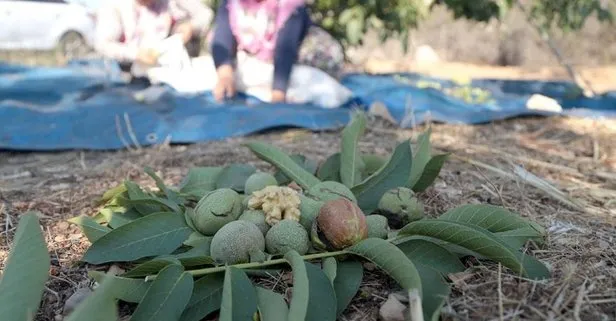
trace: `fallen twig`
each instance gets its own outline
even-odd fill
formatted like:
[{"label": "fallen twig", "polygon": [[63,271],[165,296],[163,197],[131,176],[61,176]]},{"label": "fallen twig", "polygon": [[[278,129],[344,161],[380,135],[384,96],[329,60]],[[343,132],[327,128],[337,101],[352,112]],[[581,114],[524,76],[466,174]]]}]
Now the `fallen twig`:
[{"label": "fallen twig", "polygon": [[528,164],[558,171],[574,176],[579,177],[584,177],[585,175],[581,173],[576,169],[561,165],[549,163],[547,162],[531,158],[524,156],[519,156],[515,155],[493,148],[488,148],[483,146],[473,145],[467,145],[463,147],[465,147],[476,151],[495,154],[498,155]]},{"label": "fallen twig", "polygon": [[424,321],[423,315],[422,304],[421,298],[417,289],[413,289],[409,291],[409,312],[410,320],[413,321]]},{"label": "fallen twig", "polygon": [[504,321],[504,308],[503,301],[502,280],[502,266],[499,262],[498,267],[498,284],[497,282],[498,288],[498,297],[499,313],[500,321]]},{"label": "fallen twig", "polygon": [[122,131],[122,127],[119,116],[117,115],[115,116],[116,128],[117,134],[123,145],[130,151],[135,151],[128,142],[125,137]]}]

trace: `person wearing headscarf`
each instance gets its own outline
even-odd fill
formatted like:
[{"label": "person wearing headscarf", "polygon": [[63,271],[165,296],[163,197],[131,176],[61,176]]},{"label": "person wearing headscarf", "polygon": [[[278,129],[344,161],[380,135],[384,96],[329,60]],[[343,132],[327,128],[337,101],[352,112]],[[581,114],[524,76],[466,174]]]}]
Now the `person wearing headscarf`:
[{"label": "person wearing headscarf", "polygon": [[153,50],[151,44],[159,42],[174,34],[179,34],[187,48],[194,55],[199,46],[200,39],[204,37],[214,17],[213,11],[199,0],[114,0],[104,4],[97,15],[96,50],[105,57],[117,61],[122,65],[130,65],[136,62],[146,65],[155,65],[159,54]]},{"label": "person wearing headscarf", "polygon": [[211,50],[217,72],[218,81],[213,93],[217,101],[235,95],[234,74],[234,65],[238,51],[242,51],[265,62],[272,63],[274,67],[272,90],[272,102],[284,102],[293,66],[298,63],[319,68],[337,79],[344,62],[344,53],[341,45],[326,32],[313,24],[304,0],[222,0],[217,10],[214,33],[211,42]]}]

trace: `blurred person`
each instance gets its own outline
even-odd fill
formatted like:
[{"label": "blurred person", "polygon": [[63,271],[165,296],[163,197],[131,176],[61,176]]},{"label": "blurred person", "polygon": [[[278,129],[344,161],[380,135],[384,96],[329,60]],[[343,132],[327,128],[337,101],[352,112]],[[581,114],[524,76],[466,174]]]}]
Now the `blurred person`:
[{"label": "blurred person", "polygon": [[113,0],[103,5],[98,14],[96,38],[96,50],[106,58],[116,60],[125,72],[136,62],[145,65],[155,65],[159,54],[152,49],[151,45],[160,42],[172,35],[180,35],[187,49],[192,56],[198,55],[201,41],[210,25],[213,18],[213,11],[199,0]]},{"label": "blurred person", "polygon": [[344,52],[342,47],[333,37],[323,30],[313,25],[304,0],[221,0],[214,23],[213,37],[210,44],[218,79],[213,94],[218,101],[235,95],[234,72],[234,64],[238,50],[269,63],[273,63],[274,71],[272,89],[272,103],[285,102],[292,67],[297,63],[318,68],[337,79],[344,63]]}]

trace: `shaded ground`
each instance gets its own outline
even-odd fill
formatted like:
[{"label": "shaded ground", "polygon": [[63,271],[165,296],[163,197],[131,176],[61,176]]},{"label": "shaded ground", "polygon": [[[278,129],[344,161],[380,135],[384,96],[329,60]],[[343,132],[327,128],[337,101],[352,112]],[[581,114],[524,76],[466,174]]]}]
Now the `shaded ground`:
[{"label": "shaded ground", "polygon": [[[500,276],[496,265],[481,265],[455,276],[454,292],[446,306],[446,315],[452,320],[509,320],[613,320],[616,316],[616,256],[613,245],[616,230],[613,219],[616,215],[616,147],[613,142],[616,132],[616,123],[573,120],[563,118],[514,120],[479,126],[433,125],[435,149],[451,152],[455,155],[445,167],[435,186],[422,195],[428,214],[435,215],[463,203],[487,203],[503,205],[548,227],[551,233],[547,247],[530,251],[553,268],[554,278],[545,284],[523,281],[505,269]],[[290,152],[300,152],[320,160],[339,148],[339,132],[312,133],[294,130],[265,134],[251,137],[185,146],[159,146],[135,152],[0,153],[0,206],[2,239],[0,243],[0,258],[4,259],[8,250],[7,234],[12,235],[18,216],[26,210],[39,210],[45,215],[42,219],[53,260],[52,278],[48,284],[44,302],[37,320],[53,320],[62,311],[63,303],[77,288],[89,285],[85,268],[76,264],[89,244],[76,227],[65,223],[66,219],[81,214],[95,214],[93,200],[123,179],[132,179],[144,184],[153,185],[142,170],[145,165],[160,171],[168,183],[178,184],[189,167],[219,165],[235,162],[249,162],[268,167],[239,145],[247,140],[257,139],[273,143]],[[469,164],[463,157],[495,166],[510,173],[510,163],[524,166],[528,170],[552,182],[586,204],[587,212],[570,209],[520,180],[508,178],[480,167],[481,163]],[[375,271],[370,273],[358,296],[342,320],[376,320],[379,308],[391,291],[386,282],[387,278]],[[412,137],[419,132],[397,130],[381,120],[374,120],[361,144],[362,151],[386,154],[403,138]]]}]

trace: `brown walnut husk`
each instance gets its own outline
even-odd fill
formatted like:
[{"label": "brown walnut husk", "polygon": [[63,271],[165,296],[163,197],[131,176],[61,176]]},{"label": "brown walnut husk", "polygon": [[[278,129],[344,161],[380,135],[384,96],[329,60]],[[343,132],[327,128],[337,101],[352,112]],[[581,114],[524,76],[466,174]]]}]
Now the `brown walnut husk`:
[{"label": "brown walnut husk", "polygon": [[355,203],[345,198],[338,199],[329,201],[324,203],[319,212],[318,216],[314,222],[311,234],[315,247],[325,250],[341,250],[354,245],[368,237],[368,228],[365,215]]}]

